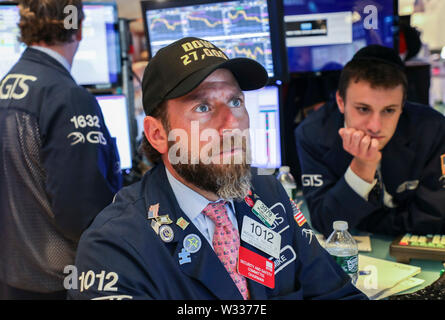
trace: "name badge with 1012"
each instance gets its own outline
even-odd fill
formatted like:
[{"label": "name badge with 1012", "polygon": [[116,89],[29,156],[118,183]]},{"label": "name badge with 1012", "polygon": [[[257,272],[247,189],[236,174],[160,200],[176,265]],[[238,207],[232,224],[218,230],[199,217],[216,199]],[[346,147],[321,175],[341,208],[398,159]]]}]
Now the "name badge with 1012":
[{"label": "name badge with 1012", "polygon": [[244,216],[243,221],[241,232],[241,239],[246,242],[260,250],[278,259],[279,259],[281,244],[281,235],[258,222],[247,216]]}]

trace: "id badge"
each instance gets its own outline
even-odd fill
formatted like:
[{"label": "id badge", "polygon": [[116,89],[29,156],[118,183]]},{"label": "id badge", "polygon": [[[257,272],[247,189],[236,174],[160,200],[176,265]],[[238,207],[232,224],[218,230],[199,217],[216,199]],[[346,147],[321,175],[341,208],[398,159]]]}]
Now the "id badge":
[{"label": "id badge", "polygon": [[280,250],[281,246],[281,235],[278,233],[268,228],[262,224],[247,216],[244,216],[243,221],[241,232],[241,239],[246,242],[260,250],[278,259],[279,259]]},{"label": "id badge", "polygon": [[238,269],[238,273],[245,277],[255,281],[263,285],[273,289],[275,286],[275,274],[274,270],[275,268],[274,263],[270,260],[252,251],[240,246],[239,250]]},{"label": "id badge", "polygon": [[253,213],[268,227],[272,226],[274,222],[276,217],[274,213],[260,200],[257,200],[254,205],[252,209]]}]

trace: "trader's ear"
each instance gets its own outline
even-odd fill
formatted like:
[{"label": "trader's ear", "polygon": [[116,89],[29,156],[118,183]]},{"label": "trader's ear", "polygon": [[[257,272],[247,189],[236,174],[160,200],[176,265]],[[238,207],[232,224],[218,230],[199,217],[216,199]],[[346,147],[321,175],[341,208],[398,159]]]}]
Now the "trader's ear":
[{"label": "trader's ear", "polygon": [[345,102],[344,100],[340,95],[338,90],[336,93],[336,100],[339,110],[343,115],[344,113]]},{"label": "trader's ear", "polygon": [[146,137],[148,141],[152,146],[155,149],[162,155],[168,151],[168,139],[167,133],[160,119],[157,119],[151,116],[146,116],[144,119],[144,132]]},{"label": "trader's ear", "polygon": [[80,21],[79,21],[77,33],[75,35],[77,41],[80,42],[82,40],[83,34],[82,24],[82,20]]}]

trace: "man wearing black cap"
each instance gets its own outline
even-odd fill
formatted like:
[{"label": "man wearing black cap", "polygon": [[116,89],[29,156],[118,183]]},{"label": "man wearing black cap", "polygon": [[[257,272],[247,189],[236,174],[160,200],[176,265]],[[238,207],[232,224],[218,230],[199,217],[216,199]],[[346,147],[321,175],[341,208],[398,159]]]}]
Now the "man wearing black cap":
[{"label": "man wearing black cap", "polygon": [[310,211],[312,226],[327,236],[331,233],[333,220],[345,220],[355,229],[392,235],[408,233],[421,234],[445,234],[445,121],[443,116],[428,106],[414,104],[406,101],[407,82],[402,61],[394,50],[376,45],[371,45],[360,50],[344,68],[341,74],[335,103],[329,103],[306,119],[296,130],[296,138],[302,173],[303,191]]},{"label": "man wearing black cap", "polygon": [[143,101],[146,114],[144,125],[146,141],[144,149],[151,162],[158,163],[139,182],[119,192],[113,204],[100,213],[91,226],[82,236],[78,249],[75,272],[66,277],[70,299],[217,299],[233,300],[281,298],[286,299],[362,299],[366,297],[352,285],[350,278],[320,246],[298,210],[294,210],[284,190],[272,176],[259,176],[250,168],[246,135],[249,125],[249,118],[245,107],[243,90],[257,89],[265,85],[268,79],[265,69],[255,61],[243,58],[230,59],[210,42],[196,38],[183,38],[158,51],[146,68],[143,79]]}]

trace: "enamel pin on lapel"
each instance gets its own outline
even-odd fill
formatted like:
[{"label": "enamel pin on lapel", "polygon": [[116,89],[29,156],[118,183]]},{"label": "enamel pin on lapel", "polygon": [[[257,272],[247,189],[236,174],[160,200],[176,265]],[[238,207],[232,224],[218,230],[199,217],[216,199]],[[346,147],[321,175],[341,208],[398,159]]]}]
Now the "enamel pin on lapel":
[{"label": "enamel pin on lapel", "polygon": [[168,215],[163,215],[151,220],[151,226],[155,232],[159,235],[160,235],[162,241],[166,242],[170,242],[174,239],[174,234],[173,229],[168,225],[173,222],[169,217]]},{"label": "enamel pin on lapel", "polygon": [[191,262],[191,257],[190,255],[197,252],[201,249],[202,243],[201,239],[198,235],[194,234],[189,234],[184,238],[183,243],[183,247],[180,253],[178,253],[179,259],[178,261],[180,265]]},{"label": "enamel pin on lapel", "polygon": [[182,217],[180,217],[176,222],[177,225],[183,230],[185,230],[189,224],[189,222],[188,222]]},{"label": "enamel pin on lapel", "polygon": [[297,205],[294,200],[290,199],[289,198],[293,211],[293,215],[294,219],[301,228],[307,221],[305,217],[298,206]]},{"label": "enamel pin on lapel", "polygon": [[182,248],[181,252],[178,253],[179,259],[178,261],[180,265],[191,262],[190,253],[184,248]]},{"label": "enamel pin on lapel", "polygon": [[150,206],[148,211],[147,218],[148,219],[153,219],[157,217],[158,217],[159,207],[159,203]]},{"label": "enamel pin on lapel", "polygon": [[244,199],[247,205],[252,208],[254,206],[254,202],[251,197],[252,196],[252,192],[253,191],[249,190],[248,194]]},{"label": "enamel pin on lapel", "polygon": [[[156,233],[159,234],[160,227],[163,225],[167,225],[172,223],[173,222],[169,217],[168,215],[164,215],[151,219],[151,226]],[[171,227],[170,228],[171,230]]]},{"label": "enamel pin on lapel", "polygon": [[174,239],[174,234],[173,229],[168,225],[174,222],[169,218],[169,215],[159,215],[159,203],[150,206],[148,211],[147,218],[149,220],[151,220],[151,226],[154,231],[159,235],[164,242],[170,242]]},{"label": "enamel pin on lapel", "polygon": [[166,215],[161,215],[163,216],[159,216],[155,218],[156,221],[162,225],[165,224],[170,224],[174,222],[168,217],[170,216]]},{"label": "enamel pin on lapel", "polygon": [[202,242],[199,236],[195,234],[189,234],[184,238],[183,243],[185,250],[191,253],[195,253],[199,251],[202,245]]},{"label": "enamel pin on lapel", "polygon": [[161,225],[159,229],[159,233],[161,240],[167,243],[172,241],[174,237],[174,233],[172,228],[168,225],[164,224],[165,225]]}]

